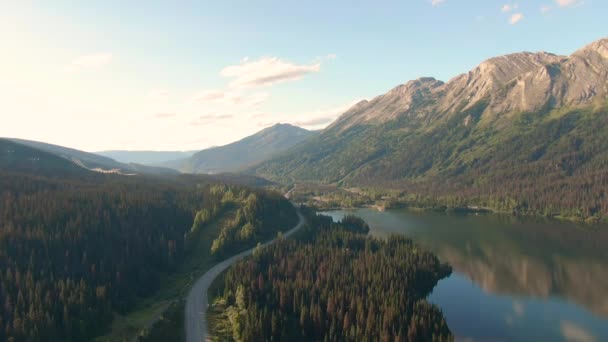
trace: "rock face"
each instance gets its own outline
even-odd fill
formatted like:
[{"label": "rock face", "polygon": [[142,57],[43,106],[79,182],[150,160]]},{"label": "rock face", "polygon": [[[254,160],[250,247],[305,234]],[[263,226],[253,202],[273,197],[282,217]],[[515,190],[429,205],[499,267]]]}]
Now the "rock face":
[{"label": "rock face", "polygon": [[444,83],[433,78],[421,78],[396,87],[384,95],[378,96],[370,101],[364,101],[360,102],[351,108],[328,128],[333,128],[346,129],[355,125],[370,122],[374,122],[379,123],[389,121],[403,115],[409,116],[413,116],[421,118],[429,114],[425,107],[426,101],[436,96],[436,90],[442,87]]},{"label": "rock face", "polygon": [[378,124],[386,122],[402,116],[428,123],[438,118],[470,109],[481,101],[487,101],[487,106],[482,114],[482,121],[493,121],[499,119],[500,114],[516,112],[534,112],[542,109],[566,106],[591,104],[597,98],[604,99],[608,93],[608,39],[603,39],[590,44],[569,56],[560,56],[544,52],[533,53],[527,52],[512,54],[489,59],[470,71],[454,78],[446,83],[430,78],[421,78],[396,87],[387,93],[377,97],[368,102],[361,102],[350,109],[330,127],[342,130],[364,123]]}]

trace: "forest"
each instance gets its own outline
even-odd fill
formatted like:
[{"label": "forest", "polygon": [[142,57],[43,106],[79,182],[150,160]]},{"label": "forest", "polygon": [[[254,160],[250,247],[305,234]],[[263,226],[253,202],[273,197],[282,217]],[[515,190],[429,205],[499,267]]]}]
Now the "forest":
[{"label": "forest", "polygon": [[[478,119],[487,104],[482,101],[477,105],[442,122],[431,121],[424,129],[414,125],[418,122],[403,118],[376,125],[357,126],[340,133],[328,132],[311,139],[310,143],[297,146],[288,153],[260,165],[252,171],[267,178],[288,183],[316,182],[323,185],[332,184],[342,188],[358,187],[376,191],[393,192],[395,205],[444,208],[479,206],[520,215],[535,215],[593,221],[608,220],[608,138],[608,106],[562,108],[531,113],[515,113],[509,123],[499,127],[488,125],[463,125],[468,117]],[[349,206],[353,201],[347,198],[331,198],[320,206],[333,206],[337,201]]]},{"label": "forest", "polygon": [[336,224],[328,217],[308,213],[309,226],[296,239],[282,240],[269,247],[255,252],[253,256],[238,263],[226,272],[212,310],[217,324],[212,328],[219,340],[252,341],[289,341],[304,340],[327,341],[431,341],[454,340],[439,307],[424,300],[439,280],[451,274],[450,266],[440,263],[435,255],[422,250],[409,239],[395,236],[384,240],[368,237],[369,226],[360,218],[348,216]]},{"label": "forest", "polygon": [[295,209],[278,193],[209,181],[204,178],[165,179],[75,172],[72,176],[45,175],[38,173],[16,173],[0,168],[0,340],[52,340],[75,341],[87,340],[103,333],[112,321],[115,313],[124,313],[132,309],[137,298],[149,296],[159,289],[161,275],[171,274],[189,252],[190,241],[220,213],[233,210],[241,216],[223,236],[219,236],[224,254],[254,242],[288,227],[296,218]]}]

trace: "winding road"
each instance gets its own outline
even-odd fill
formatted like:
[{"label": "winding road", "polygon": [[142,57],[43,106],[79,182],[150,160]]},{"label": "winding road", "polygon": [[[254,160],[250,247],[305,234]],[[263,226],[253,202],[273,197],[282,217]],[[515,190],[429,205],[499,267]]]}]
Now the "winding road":
[{"label": "winding road", "polygon": [[[255,248],[252,248],[227,259],[217,264],[199,278],[193,286],[189,293],[186,301],[185,316],[186,342],[195,342],[210,341],[210,337],[208,333],[208,327],[206,314],[208,306],[208,291],[211,284],[217,276],[233,264],[245,257],[251,255]],[[282,235],[288,237],[299,229],[304,225],[305,220],[298,207],[296,207],[299,220],[298,224],[293,228]],[[262,245],[264,247],[274,243],[276,239],[267,242]]]}]

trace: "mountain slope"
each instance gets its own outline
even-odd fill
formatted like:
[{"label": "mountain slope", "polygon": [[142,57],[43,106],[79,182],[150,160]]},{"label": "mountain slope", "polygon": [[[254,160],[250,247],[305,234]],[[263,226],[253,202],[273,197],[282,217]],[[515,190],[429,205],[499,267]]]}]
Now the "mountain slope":
[{"label": "mountain slope", "polygon": [[422,78],[397,87],[385,94],[355,105],[319,135],[279,156],[251,169],[259,175],[286,182],[305,180],[351,185],[402,189],[408,193],[459,204],[475,203],[521,212],[541,212],[548,215],[563,214],[585,217],[589,216],[608,215],[608,202],[603,195],[608,179],[608,93],[608,38],[593,43],[567,57],[543,53],[520,53],[490,59],[469,72],[444,83],[431,78]]},{"label": "mountain slope", "polygon": [[198,151],[134,151],[112,150],[110,151],[105,151],[95,152],[95,154],[113,159],[122,163],[135,163],[145,165],[160,166],[172,161],[188,158]]},{"label": "mountain slope", "polygon": [[132,174],[136,173],[151,174],[175,174],[179,172],[168,168],[153,167],[132,163],[128,164],[120,163],[110,158],[74,149],[51,144],[27,140],[10,138],[9,140],[22,145],[28,146],[34,149],[50,153],[63,158],[83,168],[99,172]]},{"label": "mountain slope", "polygon": [[282,152],[314,135],[315,133],[298,127],[287,124],[278,124],[262,130],[255,134],[233,143],[223,146],[211,148],[198,152],[188,159],[166,165],[176,166],[182,171],[190,173],[214,173],[234,171],[238,171],[255,164],[263,161]]},{"label": "mountain slope", "polygon": [[68,174],[72,175],[89,172],[66,159],[44,151],[40,150],[9,140],[0,138],[0,170],[18,173],[26,173],[41,174],[49,176],[64,174]]}]

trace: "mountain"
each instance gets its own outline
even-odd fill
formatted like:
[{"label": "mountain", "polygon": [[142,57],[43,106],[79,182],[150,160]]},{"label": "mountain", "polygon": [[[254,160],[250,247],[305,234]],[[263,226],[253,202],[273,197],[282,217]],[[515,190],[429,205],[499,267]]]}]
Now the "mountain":
[{"label": "mountain", "polygon": [[284,182],[312,181],[400,190],[414,198],[426,197],[446,203],[477,203],[516,212],[540,212],[547,215],[592,216],[608,216],[608,203],[603,194],[608,188],[608,39],[601,39],[567,56],[560,56],[544,52],[524,52],[489,59],[470,71],[454,78],[446,83],[430,78],[420,78],[399,86],[385,94],[356,104],[318,135],[274,158],[250,169],[259,175]]},{"label": "mountain", "polygon": [[316,133],[294,126],[287,124],[278,124],[264,129],[254,134],[236,142],[223,146],[206,149],[194,154],[193,156],[185,160],[172,163],[165,165],[175,167],[184,172],[191,173],[214,173],[238,171],[268,159],[294,146],[308,138],[315,135]]},{"label": "mountain", "polygon": [[159,175],[168,174],[175,174],[179,172],[168,168],[146,166],[133,163],[126,164],[117,162],[116,160],[106,157],[70,148],[34,141],[19,139],[4,139],[20,145],[23,145],[42,152],[46,152],[69,161],[74,164],[82,168],[98,172],[109,173],[134,174],[155,174]]},{"label": "mountain", "polygon": [[95,154],[110,158],[122,163],[134,163],[155,166],[160,166],[172,161],[188,158],[198,151],[133,151],[113,150],[111,151],[105,151],[95,152]]},{"label": "mountain", "polygon": [[66,159],[53,154],[5,139],[0,138],[0,170],[18,173],[28,173],[50,175],[68,174],[72,175],[89,172],[72,162]]}]

